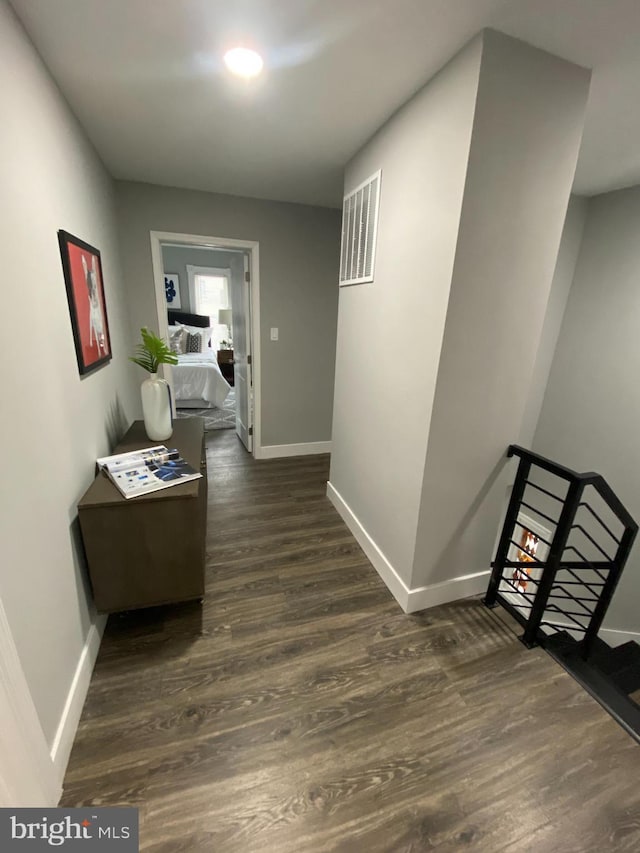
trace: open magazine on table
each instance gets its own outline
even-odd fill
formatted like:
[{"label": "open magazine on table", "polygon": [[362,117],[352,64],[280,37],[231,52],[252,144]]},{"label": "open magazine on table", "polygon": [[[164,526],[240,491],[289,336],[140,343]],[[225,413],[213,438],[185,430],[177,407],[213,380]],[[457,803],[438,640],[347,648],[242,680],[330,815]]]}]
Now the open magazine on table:
[{"label": "open magazine on table", "polygon": [[109,477],[125,498],[129,499],[193,480],[201,478],[202,474],[194,470],[180,455],[179,451],[161,445],[97,459],[97,464]]}]

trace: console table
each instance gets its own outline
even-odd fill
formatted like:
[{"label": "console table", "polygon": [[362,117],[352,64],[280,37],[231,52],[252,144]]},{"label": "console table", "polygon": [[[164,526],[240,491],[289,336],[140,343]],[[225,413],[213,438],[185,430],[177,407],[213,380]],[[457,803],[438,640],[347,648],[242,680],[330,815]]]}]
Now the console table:
[{"label": "console table", "polygon": [[[104,472],[100,473],[77,505],[95,603],[99,612],[114,612],[202,598],[204,591],[204,577],[207,495],[207,474],[203,419],[195,417],[176,420],[172,437],[163,442],[168,448],[176,448],[191,466],[203,474],[203,478],[126,500]],[[143,421],[135,421],[113,453],[121,453],[158,444],[146,438]]]}]

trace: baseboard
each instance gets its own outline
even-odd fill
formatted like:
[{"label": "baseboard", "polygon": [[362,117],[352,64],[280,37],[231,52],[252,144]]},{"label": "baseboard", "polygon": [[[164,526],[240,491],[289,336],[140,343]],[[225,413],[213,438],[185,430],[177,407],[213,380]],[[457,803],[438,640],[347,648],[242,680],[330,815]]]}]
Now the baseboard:
[{"label": "baseboard", "polygon": [[331,441],[322,441],[320,442],[315,442],[291,444],[262,446],[256,449],[256,459],[265,459],[289,457],[322,454],[326,454],[331,452]]},{"label": "baseboard", "polygon": [[607,628],[601,628],[598,635],[602,640],[612,647],[616,647],[628,642],[633,641],[640,645],[640,633]]},{"label": "baseboard", "polygon": [[371,537],[332,483],[327,482],[327,496],[340,515],[358,543],[402,609],[407,612],[409,590],[389,561]]},{"label": "baseboard", "polygon": [[83,708],[107,619],[107,616],[97,616],[95,622],[91,625],[76,668],[57,730],[50,751],[50,756],[61,784],[62,783],[70,755]]},{"label": "baseboard", "polygon": [[412,613],[439,605],[481,594],[486,591],[490,570],[478,572],[457,577],[441,582],[408,590],[408,605],[405,612]]},{"label": "baseboard", "polygon": [[[613,648],[630,641],[634,641],[640,645],[640,633],[607,628],[601,628],[597,636]],[[513,606],[522,611],[526,618],[531,609],[531,604],[515,592],[503,590],[499,592]],[[556,628],[565,631],[577,641],[582,640],[583,633],[575,630],[575,625],[569,622],[565,621],[560,617],[555,623]],[[554,629],[548,628],[544,632],[549,635],[553,634]]]},{"label": "baseboard", "polygon": [[480,594],[486,589],[489,570],[458,577],[446,581],[412,589],[408,588],[403,580],[332,483],[327,483],[327,496],[338,512],[389,590],[405,613],[411,613],[460,599]]}]

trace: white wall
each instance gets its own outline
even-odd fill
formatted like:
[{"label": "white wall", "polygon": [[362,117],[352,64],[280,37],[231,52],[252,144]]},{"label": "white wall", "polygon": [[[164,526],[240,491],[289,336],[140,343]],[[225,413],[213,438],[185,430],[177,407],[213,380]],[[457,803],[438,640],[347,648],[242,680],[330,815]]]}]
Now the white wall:
[{"label": "white wall", "polygon": [[[267,201],[127,182],[117,182],[120,242],[133,326],[156,326],[155,296],[149,235],[151,230],[254,241],[260,242],[260,299],[262,404],[262,446],[327,441],[331,438],[340,229],[340,211],[333,209]],[[269,328],[279,327],[279,341],[273,343],[269,338]]]},{"label": "white wall", "polygon": [[[640,493],[638,475],[640,468],[640,394],[637,389],[640,372],[640,240],[640,187],[591,198],[582,244],[533,445],[534,450],[578,471],[594,470],[602,474],[636,520],[640,522]],[[607,628],[640,633],[640,545],[636,544],[605,622]]]},{"label": "white wall", "polygon": [[[76,503],[93,479],[95,457],[109,451],[138,406],[133,367],[127,363],[130,341],[117,246],[112,183],[6,2],[0,0],[0,109],[3,119],[0,137],[0,184],[2,188],[0,239],[3,274],[11,295],[4,303],[2,417],[1,423],[3,448],[0,593],[47,742],[53,745],[77,666],[95,618],[78,547]],[[110,364],[81,380],[78,372],[57,238],[58,229],[68,230],[101,250],[113,357]],[[69,719],[71,731],[60,732],[67,747],[73,734],[73,714],[79,711],[84,696],[80,694]],[[80,687],[89,674],[81,672]]]},{"label": "white wall", "polygon": [[383,169],[375,282],[340,292],[331,482],[328,492],[402,605],[409,611],[475,592],[484,584],[507,481],[499,478],[507,445],[519,438],[533,386],[542,380],[544,360],[537,358],[580,143],[590,72],[489,29],[476,38],[380,130],[348,167],[345,185],[347,191],[378,168]]},{"label": "white wall", "polygon": [[345,193],[378,169],[382,169],[378,235],[374,283],[340,288],[332,450],[330,483],[350,508],[404,582],[410,580],[416,532],[419,497],[467,165],[481,51],[481,39],[476,39],[393,117],[349,164],[345,178]]},{"label": "white wall", "polygon": [[501,470],[507,445],[518,440],[528,401],[581,140],[590,76],[588,71],[490,29],[484,32],[482,61],[468,171],[425,468],[412,587],[418,588],[489,570],[495,533],[503,504],[505,480]]}]

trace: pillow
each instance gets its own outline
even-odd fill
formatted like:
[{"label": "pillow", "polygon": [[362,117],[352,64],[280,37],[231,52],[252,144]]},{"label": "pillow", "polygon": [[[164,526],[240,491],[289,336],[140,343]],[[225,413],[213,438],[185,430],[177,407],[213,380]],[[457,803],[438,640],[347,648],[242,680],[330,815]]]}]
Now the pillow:
[{"label": "pillow", "polygon": [[204,350],[204,340],[205,336],[200,332],[197,333],[193,332],[186,332],[186,340],[185,353],[202,353]]},{"label": "pillow", "polygon": [[206,349],[209,345],[212,331],[212,327],[199,327],[188,325],[178,322],[177,325],[184,329],[189,333],[202,335],[204,343],[202,351],[206,351]]},{"label": "pillow", "polygon": [[188,333],[185,328],[178,326],[168,326],[168,336],[169,346],[172,352],[176,354],[184,354]]}]

